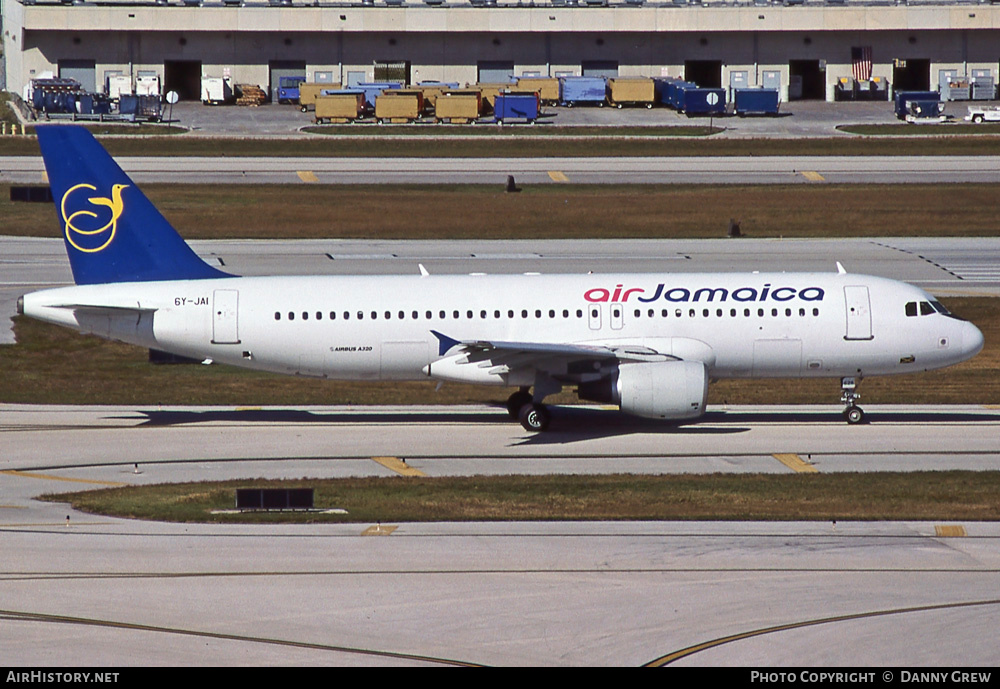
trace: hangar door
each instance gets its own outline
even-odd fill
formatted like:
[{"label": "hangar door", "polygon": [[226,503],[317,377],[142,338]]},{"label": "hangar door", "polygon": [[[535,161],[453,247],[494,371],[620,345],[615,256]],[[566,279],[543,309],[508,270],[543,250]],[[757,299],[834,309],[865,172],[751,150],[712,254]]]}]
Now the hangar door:
[{"label": "hangar door", "polygon": [[618,77],[619,71],[619,64],[617,61],[597,60],[581,61],[581,70],[582,76],[591,77],[597,77],[614,78]]},{"label": "hangar door", "polygon": [[697,84],[701,88],[722,88],[722,61],[718,60],[686,60],[684,66],[684,80]]},{"label": "hangar door", "polygon": [[60,78],[69,79],[74,79],[80,83],[82,87],[86,92],[93,93],[97,92],[96,71],[96,62],[92,60],[67,59],[58,61],[58,72]]},{"label": "hangar door", "polygon": [[281,77],[306,77],[306,61],[283,60],[269,62],[270,87],[269,92],[272,103],[278,103],[278,90]]},{"label": "hangar door", "polygon": [[789,100],[826,100],[826,81],[825,62],[818,60],[789,60]]},{"label": "hangar door", "polygon": [[478,61],[477,66],[478,83],[508,83],[513,81],[514,73],[514,61]]},{"label": "hangar door", "polygon": [[376,61],[374,64],[374,82],[399,82],[405,85],[409,85],[411,76],[410,61]]},{"label": "hangar door", "polygon": [[930,91],[930,59],[895,59],[893,66],[893,75],[892,84],[894,91]]},{"label": "hangar door", "polygon": [[181,60],[164,60],[164,93],[171,91],[177,92],[180,99],[187,101],[201,99],[201,79],[202,65],[201,61]]}]

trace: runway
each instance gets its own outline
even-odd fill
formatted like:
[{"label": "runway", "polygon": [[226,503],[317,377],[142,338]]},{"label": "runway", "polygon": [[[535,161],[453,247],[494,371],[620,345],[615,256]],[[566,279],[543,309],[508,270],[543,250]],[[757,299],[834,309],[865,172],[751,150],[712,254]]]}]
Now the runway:
[{"label": "runway", "polygon": [[[119,157],[116,162],[138,183],[240,183],[411,184],[503,184],[508,174],[525,184],[744,184],[835,183],[870,184],[921,183],[995,183],[1000,181],[1000,156],[954,156],[706,156],[664,157],[434,158],[399,157],[395,158],[191,157]],[[4,156],[0,158],[0,183],[42,183],[44,168],[40,157]]]},{"label": "runway", "polygon": [[234,477],[392,475],[391,464],[375,462],[375,452],[393,452],[427,476],[479,473],[653,471],[797,471],[775,455],[795,453],[815,472],[944,468],[997,469],[1000,410],[980,407],[870,407],[871,425],[848,428],[834,407],[717,408],[699,425],[676,428],[627,418],[599,409],[559,409],[550,442],[535,442],[499,410],[484,408],[326,408],[280,409],[4,406],[0,408],[2,442],[0,523],[1,643],[9,665],[441,665],[900,666],[995,666],[1000,659],[993,632],[1000,619],[1000,525],[987,523],[533,523],[244,526],[148,523],[86,515],[32,499],[36,494],[92,487]]}]

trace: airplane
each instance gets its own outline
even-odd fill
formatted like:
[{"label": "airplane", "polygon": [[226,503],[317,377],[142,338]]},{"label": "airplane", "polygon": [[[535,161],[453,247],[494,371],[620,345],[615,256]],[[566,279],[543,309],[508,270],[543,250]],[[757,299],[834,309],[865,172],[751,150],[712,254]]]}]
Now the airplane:
[{"label": "airplane", "polygon": [[17,313],[107,338],[183,356],[285,374],[344,380],[438,380],[513,388],[506,409],[528,432],[546,431],[552,418],[544,398],[575,385],[582,400],[618,405],[624,414],[689,423],[705,413],[709,380],[732,378],[840,378],[846,423],[859,424],[865,419],[856,387],[863,377],[928,371],[965,361],[981,351],[984,336],[975,325],[954,316],[932,296],[913,285],[880,277],[850,274],[840,264],[830,273],[683,273],[551,275],[430,275],[420,264],[419,274],[388,276],[288,276],[236,277],[201,260],[89,132],[71,125],[45,125],[37,133],[76,285],[30,293],[18,299]]}]

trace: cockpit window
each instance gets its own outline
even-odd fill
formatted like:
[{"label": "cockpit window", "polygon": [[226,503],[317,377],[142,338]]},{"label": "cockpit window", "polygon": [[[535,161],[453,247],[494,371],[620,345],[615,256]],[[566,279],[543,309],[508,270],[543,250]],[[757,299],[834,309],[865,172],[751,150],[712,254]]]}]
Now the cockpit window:
[{"label": "cockpit window", "polygon": [[917,316],[917,302],[908,302],[905,306],[905,313],[907,317],[913,317]]},{"label": "cockpit window", "polygon": [[945,315],[951,315],[951,313],[944,305],[937,301],[932,301],[931,304],[934,309],[939,313]]},{"label": "cockpit window", "polygon": [[929,302],[921,301],[920,304],[920,315],[929,315],[934,313],[935,311]]}]

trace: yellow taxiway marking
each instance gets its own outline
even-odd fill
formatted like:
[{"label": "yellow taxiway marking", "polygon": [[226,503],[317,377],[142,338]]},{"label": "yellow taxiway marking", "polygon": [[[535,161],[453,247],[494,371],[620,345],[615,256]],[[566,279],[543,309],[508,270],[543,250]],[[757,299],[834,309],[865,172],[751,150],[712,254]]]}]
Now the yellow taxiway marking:
[{"label": "yellow taxiway marking", "polygon": [[549,171],[548,175],[552,181],[559,182],[569,182],[568,178],[563,172],[559,171]]},{"label": "yellow taxiway marking", "polygon": [[801,173],[807,180],[815,182],[821,182],[826,180],[822,175],[815,171],[802,171]]},{"label": "yellow taxiway marking", "polygon": [[401,475],[406,476],[420,477],[427,476],[423,472],[407,465],[405,461],[395,457],[372,457],[373,461]]},{"label": "yellow taxiway marking", "polygon": [[787,467],[797,472],[804,473],[818,473],[818,470],[811,464],[802,459],[798,454],[792,453],[775,453],[772,456]]},{"label": "yellow taxiway marking", "polygon": [[396,525],[384,525],[379,524],[369,527],[362,532],[361,536],[389,536],[399,527]]},{"label": "yellow taxiway marking", "polygon": [[4,474],[21,477],[70,482],[112,486],[125,486],[130,484],[119,482],[93,480],[77,478],[63,477],[51,475],[19,471],[0,471],[0,474]]},{"label": "yellow taxiway marking", "polygon": [[315,183],[319,181],[318,177],[311,171],[297,171],[297,174],[301,181],[309,183]]},{"label": "yellow taxiway marking", "polygon": [[935,525],[935,535],[938,537],[965,537],[968,535],[964,526],[958,525]]}]

